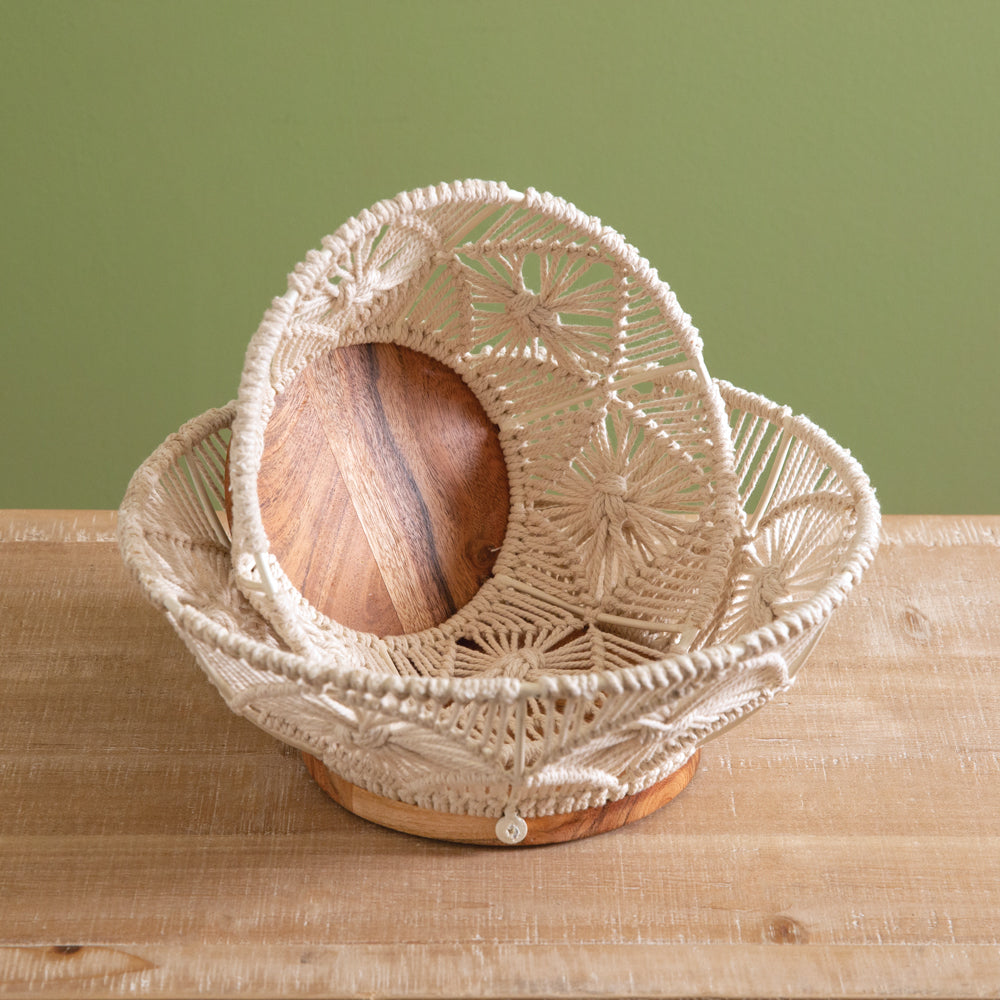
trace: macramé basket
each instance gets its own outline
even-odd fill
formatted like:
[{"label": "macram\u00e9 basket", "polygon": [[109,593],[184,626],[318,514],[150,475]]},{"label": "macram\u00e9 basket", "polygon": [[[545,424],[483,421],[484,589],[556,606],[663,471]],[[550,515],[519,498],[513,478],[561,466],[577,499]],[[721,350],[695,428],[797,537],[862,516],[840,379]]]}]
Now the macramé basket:
[{"label": "macram\u00e9 basket", "polygon": [[[381,659],[391,658],[393,673],[426,672],[414,659],[444,665],[494,619],[495,645],[507,645],[506,635],[556,628],[591,615],[598,624],[630,622],[671,642],[704,626],[714,613],[726,584],[740,525],[730,440],[725,428],[725,409],[702,360],[700,337],[669,287],[619,234],[552,194],[514,191],[499,182],[469,181],[404,193],[351,218],[295,269],[286,294],[272,303],[247,350],[233,428],[231,471],[234,577],[249,599],[297,652],[356,660],[379,672]],[[306,366],[332,349],[382,342],[417,350],[459,374],[496,428],[507,469],[510,495],[507,531],[491,577],[473,598],[437,628],[380,644],[324,616],[298,592],[271,551],[258,497],[266,433],[276,399]]]},{"label": "macram\u00e9 basket", "polygon": [[[517,195],[502,185],[469,182],[398,196],[347,224],[291,276],[289,294],[274,303],[248,353],[240,400],[194,419],[165,441],[134,475],[120,509],[119,536],[123,556],[151,601],[164,612],[230,708],[369,794],[444,817],[496,818],[496,843],[523,841],[526,820],[597,809],[649,790],[685,765],[705,742],[783,692],[875,554],[880,520],[876,498],[860,465],[808,419],[706,374],[696,332],[656,274],[618,236],[553,196]],[[382,638],[346,629],[311,610],[269,558],[253,499],[262,428],[275,391],[324,347],[383,338],[418,346],[460,372],[498,425],[511,476],[511,524],[492,579],[453,619],[425,632]],[[613,509],[630,469],[660,484],[670,463],[684,470],[685,517],[637,560],[611,559],[565,511],[574,503],[593,516],[591,531],[614,532]],[[517,270],[532,254],[544,285],[532,300]],[[232,531],[225,515],[228,452],[234,499]],[[504,316],[521,331],[519,343],[504,345]],[[574,321],[589,353],[567,350]],[[558,280],[564,268],[581,261],[571,282]],[[561,312],[552,301],[557,292],[572,300]]]}]

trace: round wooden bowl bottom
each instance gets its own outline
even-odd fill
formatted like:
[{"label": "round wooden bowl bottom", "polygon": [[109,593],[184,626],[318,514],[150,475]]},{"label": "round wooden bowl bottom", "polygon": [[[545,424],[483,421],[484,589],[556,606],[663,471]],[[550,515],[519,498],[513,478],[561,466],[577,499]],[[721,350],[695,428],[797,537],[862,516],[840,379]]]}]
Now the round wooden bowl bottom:
[{"label": "round wooden bowl bottom", "polygon": [[[443,813],[381,797],[349,782],[329,771],[319,759],[303,751],[304,761],[311,776],[332,799],[350,812],[362,818],[397,831],[429,838],[463,843],[500,846],[496,831],[496,818]],[[647,816],[672,800],[688,785],[697,767],[701,750],[696,750],[690,759],[680,768],[648,789],[602,806],[573,812],[525,819],[528,834],[515,846],[526,846],[566,842],[613,830]]]}]

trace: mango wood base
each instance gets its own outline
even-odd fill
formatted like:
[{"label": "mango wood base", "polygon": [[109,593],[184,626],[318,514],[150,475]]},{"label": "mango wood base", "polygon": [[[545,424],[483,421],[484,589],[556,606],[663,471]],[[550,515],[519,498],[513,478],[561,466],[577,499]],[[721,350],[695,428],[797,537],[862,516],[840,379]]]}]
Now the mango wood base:
[{"label": "mango wood base", "polygon": [[[384,798],[351,783],[329,771],[321,761],[308,753],[303,753],[305,764],[311,776],[332,799],[353,814],[375,823],[401,832],[429,838],[463,843],[499,846],[495,818],[443,813]],[[696,770],[700,754],[696,749],[693,756],[678,770],[648,789],[603,806],[567,813],[526,819],[527,835],[517,846],[551,844],[580,839],[613,830],[647,816],[672,800],[688,785]]]},{"label": "mango wood base", "polygon": [[383,636],[416,632],[442,623],[472,599],[490,575],[505,536],[510,507],[508,473],[498,431],[460,374],[428,355],[390,342],[338,347],[312,360],[277,398],[266,429],[257,482],[260,516],[273,554],[292,583],[313,607],[346,627]]}]

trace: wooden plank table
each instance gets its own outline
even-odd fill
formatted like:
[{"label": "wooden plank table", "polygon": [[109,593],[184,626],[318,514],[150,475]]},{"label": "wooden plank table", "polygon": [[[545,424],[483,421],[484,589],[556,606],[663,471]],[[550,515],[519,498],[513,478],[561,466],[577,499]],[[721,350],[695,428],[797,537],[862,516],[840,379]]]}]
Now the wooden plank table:
[{"label": "wooden plank table", "polygon": [[0,996],[29,996],[786,997],[997,997],[1000,990],[1000,518],[887,517],[879,558],[845,609],[837,613],[791,693],[705,747],[694,782],[674,803],[636,825],[586,841],[535,849],[473,848],[426,841],[369,825],[336,807],[307,776],[299,756],[229,712],[163,618],[147,605],[119,562],[110,512],[10,512],[0,518]]}]

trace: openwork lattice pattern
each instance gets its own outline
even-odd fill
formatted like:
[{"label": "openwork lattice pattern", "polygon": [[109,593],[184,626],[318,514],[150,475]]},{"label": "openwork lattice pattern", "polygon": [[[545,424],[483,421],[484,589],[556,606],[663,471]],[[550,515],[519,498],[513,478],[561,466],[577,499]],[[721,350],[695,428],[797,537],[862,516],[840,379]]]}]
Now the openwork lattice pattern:
[{"label": "openwork lattice pattern", "polygon": [[[526,590],[522,608],[513,596],[445,646],[373,644],[360,652],[348,642],[337,656],[316,647],[296,651],[239,587],[223,515],[223,468],[235,404],[196,418],[165,442],[136,473],[120,510],[119,533],[123,554],[150,598],[164,612],[230,706],[277,737],[322,759],[332,771],[380,795],[440,811],[497,817],[513,809],[527,818],[597,806],[647,788],[682,765],[700,744],[765,703],[786,686],[874,555],[879,520],[876,500],[859,465],[811,422],[750,393],[719,382],[712,387],[723,401],[742,525],[711,613],[693,630],[687,652],[651,646],[642,629],[601,620],[567,601],[541,614]],[[574,455],[581,481],[613,481],[620,444],[660,424],[682,399],[670,371],[648,394],[636,385],[605,397],[614,418],[590,425]],[[586,579],[591,594],[623,580],[652,603],[661,599],[652,567],[594,535],[577,534],[571,512],[583,489],[575,482],[559,487],[556,500],[529,513],[570,542],[551,542],[554,552],[583,547],[601,568]],[[636,529],[637,545],[653,548],[660,517],[655,503]],[[614,521],[619,493],[609,488],[599,517]],[[553,576],[539,563],[531,585],[544,592]],[[671,492],[671,471],[661,471],[663,492]],[[409,255],[394,266],[406,270]],[[582,369],[593,360],[577,357]]]},{"label": "openwork lattice pattern", "polygon": [[[307,657],[332,657],[375,674],[424,677],[492,676],[525,679],[641,660],[651,653],[632,644],[636,638],[662,649],[689,639],[717,616],[741,529],[737,487],[725,407],[702,362],[700,338],[670,289],[618,234],[552,195],[514,192],[502,184],[471,181],[403,194],[351,219],[294,270],[287,294],[273,303],[247,352],[231,446],[234,582],[291,649]],[[352,631],[323,615],[298,592],[271,551],[257,497],[266,427],[277,397],[308,363],[335,347],[393,342],[429,355],[461,374],[497,428],[508,469],[511,502],[507,533],[492,576],[474,598],[438,628],[385,639]],[[488,744],[499,719],[468,719],[465,723]],[[537,726],[555,724],[538,715]]]},{"label": "openwork lattice pattern", "polygon": [[[571,813],[643,791],[680,768],[702,743],[784,690],[874,554],[879,521],[876,500],[859,465],[806,418],[707,376],[697,332],[657,273],[618,234],[553,196],[475,180],[400,195],[349,220],[293,271],[287,293],[273,302],[247,352],[238,401],[191,421],[157,450],[132,478],[119,521],[122,552],[151,599],[164,612],[233,710],[323,761],[332,772],[378,795],[441,812],[494,817]],[[257,497],[265,434],[278,397],[310,363],[337,347],[386,342],[421,351],[459,373],[497,429],[511,493],[507,530],[491,576],[472,599],[436,628],[385,637],[350,630],[309,604],[271,553]],[[232,529],[224,514],[226,453],[232,492]]]}]

